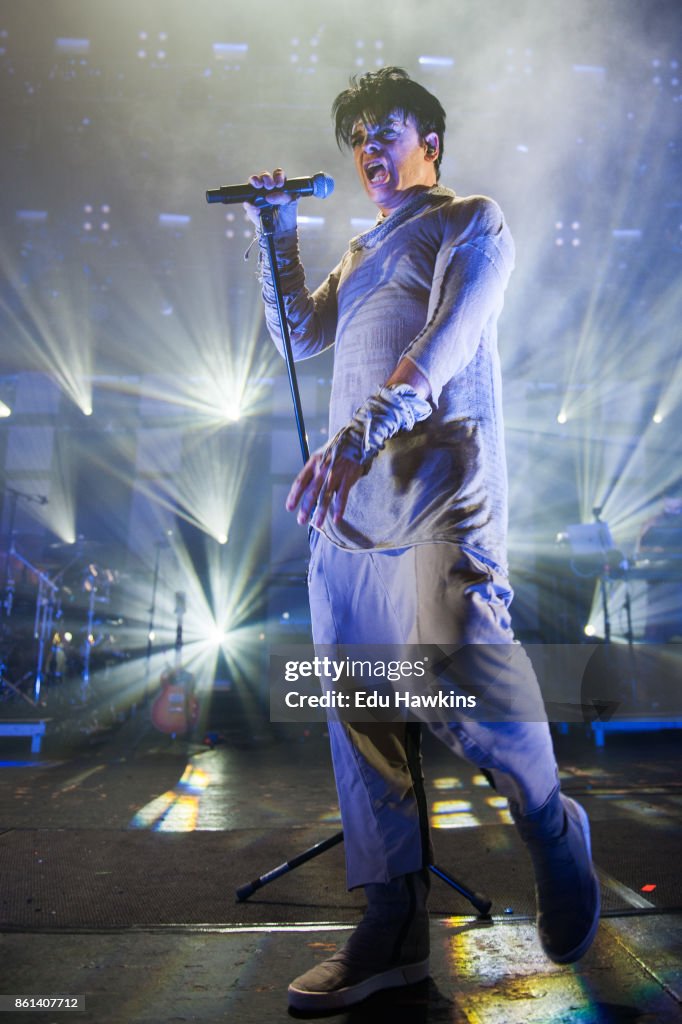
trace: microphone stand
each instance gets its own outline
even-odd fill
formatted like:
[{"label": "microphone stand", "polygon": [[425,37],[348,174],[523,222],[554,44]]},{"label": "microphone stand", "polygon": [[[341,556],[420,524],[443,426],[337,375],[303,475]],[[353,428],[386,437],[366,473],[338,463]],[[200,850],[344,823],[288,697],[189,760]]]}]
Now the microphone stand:
[{"label": "microphone stand", "polygon": [[274,220],[275,210],[273,206],[265,202],[260,208],[260,218],[262,235],[266,240],[268,258],[274,290],[280,328],[283,344],[287,371],[294,408],[294,412],[302,458],[304,463],[308,461],[310,454],[303,418],[302,408],[294,364],[293,355],[278,267],[274,239]]},{"label": "microphone stand", "polygon": [[[276,300],[277,309],[296,421],[302,458],[305,463],[310,456],[304,425],[299,392],[294,367],[293,356],[278,268],[274,240],[274,208],[264,200],[260,208],[261,229],[267,243],[267,250]],[[292,859],[281,864],[257,878],[239,887],[236,891],[237,902],[244,902],[257,890],[343,841],[344,837],[343,831],[339,831],[326,840],[320,842]],[[492,902],[487,896],[470,889],[441,868],[434,864],[428,864],[429,870],[447,884],[456,890],[470,902],[483,918],[488,917]]]}]

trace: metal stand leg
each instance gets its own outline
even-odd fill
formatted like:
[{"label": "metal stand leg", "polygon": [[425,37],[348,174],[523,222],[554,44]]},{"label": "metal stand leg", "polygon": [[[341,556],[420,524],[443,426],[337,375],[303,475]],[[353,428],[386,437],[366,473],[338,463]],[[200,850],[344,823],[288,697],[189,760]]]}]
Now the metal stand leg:
[{"label": "metal stand leg", "polygon": [[[316,844],[294,858],[281,864],[263,875],[240,887],[236,891],[237,902],[244,902],[256,891],[283,875],[341,843],[345,837],[341,831],[328,839]],[[438,866],[430,864],[428,869],[448,885],[455,889],[469,901],[482,916],[489,916],[489,912],[492,906],[492,902],[486,895],[478,893],[470,889]]]}]

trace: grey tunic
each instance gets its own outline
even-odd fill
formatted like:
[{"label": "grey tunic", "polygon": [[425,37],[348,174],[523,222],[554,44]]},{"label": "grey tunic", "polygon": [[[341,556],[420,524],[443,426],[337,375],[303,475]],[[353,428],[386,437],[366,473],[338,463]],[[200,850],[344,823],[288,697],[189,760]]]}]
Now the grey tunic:
[{"label": "grey tunic", "polygon": [[[514,258],[513,242],[499,206],[484,196],[460,198],[447,188],[436,186],[418,193],[367,232],[353,239],[347,252],[322,285],[312,293],[306,288],[295,231],[278,233],[275,240],[295,359],[304,359],[336,345],[328,431],[332,437],[371,393],[386,381],[402,357],[408,355],[429,381],[434,414],[409,432],[396,435],[374,459],[367,474],[352,488],[343,520],[335,525],[328,517],[322,530],[334,544],[349,550],[396,549],[444,540],[473,548],[504,569],[506,565],[507,485],[496,325]],[[270,274],[263,268],[262,279],[268,329],[280,351],[282,347]]]}]

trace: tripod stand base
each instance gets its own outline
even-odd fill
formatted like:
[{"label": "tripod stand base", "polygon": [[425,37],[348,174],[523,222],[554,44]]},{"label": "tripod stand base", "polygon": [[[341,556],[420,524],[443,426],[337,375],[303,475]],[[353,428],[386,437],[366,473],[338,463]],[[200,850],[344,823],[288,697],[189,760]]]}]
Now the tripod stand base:
[{"label": "tripod stand base", "polygon": [[289,861],[287,861],[256,879],[240,887],[236,891],[237,902],[242,902],[259,889],[311,859],[327,851],[343,841],[343,832],[339,832],[328,839],[320,842]]},{"label": "tripod stand base", "polygon": [[[245,902],[254,892],[311,859],[316,857],[342,842],[344,838],[342,831],[308,849],[291,860],[283,863],[256,879],[236,889],[236,902]],[[429,864],[429,870],[467,899],[482,917],[489,917],[489,912],[492,906],[492,902],[486,895],[475,892],[464,885],[437,865]]]},{"label": "tripod stand base", "polygon": [[489,918],[492,905],[492,901],[485,895],[469,889],[463,885],[447,872],[438,866],[433,864],[428,865],[430,871],[451,887],[455,889],[462,895],[479,911],[479,915],[484,918]]}]

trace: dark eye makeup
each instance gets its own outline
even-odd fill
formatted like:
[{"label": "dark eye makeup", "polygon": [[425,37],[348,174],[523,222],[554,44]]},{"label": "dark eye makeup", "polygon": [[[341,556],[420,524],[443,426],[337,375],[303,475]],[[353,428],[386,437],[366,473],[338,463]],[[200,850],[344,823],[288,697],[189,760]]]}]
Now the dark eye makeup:
[{"label": "dark eye makeup", "polygon": [[356,131],[351,135],[350,142],[352,148],[356,148],[364,144],[368,135],[370,135],[374,138],[378,138],[384,141],[392,141],[401,135],[405,126],[395,121],[391,121],[383,125],[379,125],[370,132],[365,129]]}]

